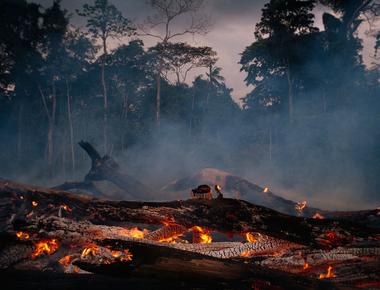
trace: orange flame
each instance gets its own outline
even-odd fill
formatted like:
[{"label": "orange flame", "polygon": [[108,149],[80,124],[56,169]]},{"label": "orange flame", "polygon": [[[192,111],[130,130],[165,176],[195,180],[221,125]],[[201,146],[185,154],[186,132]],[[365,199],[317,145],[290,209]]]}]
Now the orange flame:
[{"label": "orange flame", "polygon": [[38,206],[38,202],[36,201],[32,201],[32,206],[34,207]]},{"label": "orange flame", "polygon": [[265,187],[263,191],[264,193],[268,193],[269,192],[269,188],[267,187]]},{"label": "orange flame", "polygon": [[302,201],[304,202],[300,202],[295,205],[295,210],[300,214],[302,214],[303,210],[305,209],[307,205],[307,201]]},{"label": "orange flame", "polygon": [[314,219],[324,219],[324,216],[318,213],[315,214],[311,217]]},{"label": "orange flame", "polygon": [[332,272],[333,267],[331,266],[329,266],[327,270],[327,272],[328,273],[324,274],[323,273],[319,275],[319,279],[332,278],[337,276]]},{"label": "orange flame", "polygon": [[240,256],[243,257],[249,257],[253,255],[253,252],[251,251],[245,251],[241,253]]},{"label": "orange flame", "polygon": [[135,227],[128,229],[123,229],[120,231],[120,235],[127,237],[137,238],[138,239],[143,239],[145,235],[149,232],[147,229],[140,230],[139,228]]},{"label": "orange flame", "polygon": [[70,212],[72,212],[72,210],[68,205],[64,204],[63,203],[62,207],[65,211]]},{"label": "orange flame", "polygon": [[192,229],[199,237],[200,238],[199,243],[206,244],[211,243],[212,241],[212,236],[211,236],[209,231],[199,226],[194,226]]},{"label": "orange flame", "polygon": [[305,262],[303,268],[303,270],[306,270],[310,268],[310,267],[309,263]]},{"label": "orange flame", "polygon": [[16,233],[17,238],[19,238],[21,240],[26,240],[30,238],[30,235],[27,233],[20,231]]},{"label": "orange flame", "polygon": [[64,257],[59,260],[59,262],[61,265],[65,267],[70,264],[71,260],[71,257],[68,255]]},{"label": "orange flame", "polygon": [[257,241],[254,235],[252,234],[254,233],[248,232],[245,234],[245,237],[247,241],[253,243],[251,242],[255,242]]},{"label": "orange flame", "polygon": [[82,259],[90,255],[95,256],[99,249],[100,248],[96,245],[91,245],[83,249],[82,254],[81,252],[81,257]]},{"label": "orange flame", "polygon": [[113,251],[111,252],[112,256],[120,261],[124,262],[127,261],[132,261],[132,258],[133,256],[128,249],[126,249],[122,251]]},{"label": "orange flame", "polygon": [[180,237],[178,236],[183,236],[181,235],[177,235],[167,238],[163,238],[159,240],[159,242],[166,243],[170,243],[175,244],[176,242],[176,238]]},{"label": "orange flame", "polygon": [[43,254],[46,254],[50,255],[54,253],[59,247],[59,245],[56,239],[51,239],[53,240],[47,240],[41,241],[35,244],[35,250],[32,254],[32,258],[35,258]]}]

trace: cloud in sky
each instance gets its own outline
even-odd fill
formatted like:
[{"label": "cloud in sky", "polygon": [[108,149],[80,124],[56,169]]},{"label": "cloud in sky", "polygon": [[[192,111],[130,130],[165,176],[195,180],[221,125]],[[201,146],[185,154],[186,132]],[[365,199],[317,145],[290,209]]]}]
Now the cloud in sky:
[{"label": "cloud in sky", "polygon": [[[210,46],[218,53],[219,59],[218,66],[222,67],[222,73],[226,79],[227,85],[234,89],[233,96],[237,101],[249,91],[244,82],[245,74],[240,72],[240,66],[238,63],[240,59],[240,53],[250,44],[254,41],[253,31],[256,23],[259,21],[262,9],[267,0],[205,0],[201,12],[210,17],[213,24],[208,34],[204,36],[194,36],[189,35],[178,40],[187,42],[197,45],[205,45]],[[153,13],[146,0],[108,0],[113,4],[127,17],[137,22],[142,22],[149,15]],[[85,3],[92,3],[92,0],[62,0],[62,6],[72,14],[72,22],[77,25],[82,26],[86,25],[84,19],[76,15],[75,10],[80,8]],[[316,25],[322,28],[322,15],[325,10],[318,6],[315,12],[316,16]],[[39,3],[46,7],[52,4],[54,0],[34,0],[33,2]],[[149,46],[154,44],[154,40],[150,39],[144,38],[144,42]],[[365,46],[365,58],[370,48]],[[178,23],[179,30],[183,24],[184,23]]]}]

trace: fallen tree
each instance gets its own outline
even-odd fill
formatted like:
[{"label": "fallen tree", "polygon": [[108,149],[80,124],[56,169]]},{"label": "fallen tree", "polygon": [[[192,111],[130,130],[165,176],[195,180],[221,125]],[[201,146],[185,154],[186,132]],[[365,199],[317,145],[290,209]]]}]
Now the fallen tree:
[{"label": "fallen tree", "polygon": [[111,157],[107,155],[102,157],[94,147],[89,142],[81,141],[79,145],[87,154],[91,160],[91,168],[85,177],[83,182],[68,182],[54,188],[69,191],[75,191],[77,190],[91,193],[95,196],[102,196],[103,193],[96,187],[95,182],[105,180],[117,186],[121,190],[121,194],[117,197],[129,196],[138,200],[152,200],[157,199],[157,195],[153,195],[154,191],[121,169],[118,163]]}]

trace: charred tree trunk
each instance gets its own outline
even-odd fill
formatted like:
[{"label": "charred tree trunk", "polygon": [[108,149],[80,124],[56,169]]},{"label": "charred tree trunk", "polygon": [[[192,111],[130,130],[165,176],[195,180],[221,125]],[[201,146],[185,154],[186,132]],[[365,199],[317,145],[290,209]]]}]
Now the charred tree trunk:
[{"label": "charred tree trunk", "polygon": [[160,110],[161,102],[161,70],[157,73],[156,78],[156,121],[157,127],[160,127],[160,122],[161,114]]},{"label": "charred tree trunk", "polygon": [[103,158],[91,144],[87,142],[81,141],[79,144],[88,155],[92,161],[92,165],[90,170],[88,174],[86,175],[85,180],[86,183],[102,180],[106,180],[111,182],[116,185],[125,192],[135,198],[140,199],[155,199],[156,197],[152,194],[152,190],[131,176],[126,173],[121,171],[119,165],[110,157],[106,155]]}]

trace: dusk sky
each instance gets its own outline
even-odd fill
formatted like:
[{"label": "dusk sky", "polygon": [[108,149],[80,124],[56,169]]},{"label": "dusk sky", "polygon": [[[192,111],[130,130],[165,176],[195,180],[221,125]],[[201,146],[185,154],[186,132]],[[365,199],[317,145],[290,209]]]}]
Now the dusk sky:
[{"label": "dusk sky", "polygon": [[[233,96],[237,102],[238,100],[251,90],[244,84],[245,73],[241,73],[239,64],[240,54],[244,49],[254,41],[253,33],[255,25],[260,20],[261,10],[267,1],[265,0],[205,0],[200,13],[206,15],[210,18],[212,25],[209,29],[209,33],[205,35],[198,35],[194,37],[191,34],[183,38],[178,38],[177,41],[184,41],[194,45],[205,45],[210,46],[218,53],[219,59],[217,65],[223,68],[222,74],[226,79],[227,85],[233,89]],[[145,0],[111,0],[109,1],[122,11],[123,15],[137,23],[143,22],[147,16],[155,14]],[[92,3],[92,0],[62,0],[62,6],[72,14],[72,23],[81,27],[85,27],[85,19],[76,15],[75,10],[80,8],[85,3]],[[364,56],[368,64],[370,61],[368,56],[373,52],[373,39],[366,38]],[[318,27],[322,28],[322,15],[326,8],[324,7],[317,7],[315,12],[316,16],[315,22]],[[48,6],[52,4],[53,0],[36,0],[32,2],[40,3],[44,6]],[[153,45],[155,40],[151,38],[143,38],[144,42],[147,46]],[[126,40],[119,41],[114,39],[110,44],[116,46]],[[176,28],[180,30],[184,23],[176,23]],[[362,30],[363,37],[367,28],[365,24]]]}]

